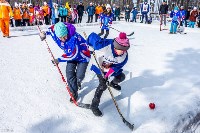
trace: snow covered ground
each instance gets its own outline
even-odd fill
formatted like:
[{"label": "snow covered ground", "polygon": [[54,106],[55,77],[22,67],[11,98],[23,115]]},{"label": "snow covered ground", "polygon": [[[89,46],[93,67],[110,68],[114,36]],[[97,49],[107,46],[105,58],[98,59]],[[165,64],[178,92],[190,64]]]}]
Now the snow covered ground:
[{"label": "snow covered ground", "polygon": [[[155,22],[151,25],[147,25],[138,23],[127,23],[122,21],[112,25],[115,28],[130,34],[133,30],[136,33],[130,39],[132,45],[129,51],[129,60],[124,69],[126,76],[126,80],[121,83],[122,88],[121,92],[113,90],[114,95],[125,118],[131,123],[136,124],[133,132],[123,123],[116,110],[108,90],[105,91],[102,97],[100,108],[104,112],[104,117],[95,117],[90,110],[79,108],[69,102],[69,95],[56,68],[51,62],[51,57],[48,51],[45,43],[40,41],[37,30],[23,31],[11,31],[11,39],[0,37],[0,128],[0,132],[29,133],[125,133],[180,133],[184,131],[188,133],[194,132],[200,133],[200,127],[197,126],[199,120],[197,116],[200,111],[200,52],[200,29],[186,29],[188,34],[184,35],[179,34],[173,35],[167,33],[170,31],[159,31],[159,24]],[[91,103],[94,94],[95,88],[98,84],[96,75],[90,71],[90,63],[83,84],[83,88],[79,93],[79,101],[86,103]],[[99,25],[92,26],[77,26],[77,32],[83,34],[84,30],[88,35],[92,32],[100,33]],[[52,40],[49,36],[47,41],[55,57],[62,55],[63,53]],[[115,31],[110,29],[110,34],[108,38],[114,38],[119,34]],[[156,106],[155,110],[150,110],[148,106],[151,102],[155,102]],[[64,63],[59,65],[64,75],[66,64]],[[195,126],[191,124],[195,117],[197,121]],[[187,125],[191,125],[191,130]],[[91,59],[91,63],[95,60]]]}]

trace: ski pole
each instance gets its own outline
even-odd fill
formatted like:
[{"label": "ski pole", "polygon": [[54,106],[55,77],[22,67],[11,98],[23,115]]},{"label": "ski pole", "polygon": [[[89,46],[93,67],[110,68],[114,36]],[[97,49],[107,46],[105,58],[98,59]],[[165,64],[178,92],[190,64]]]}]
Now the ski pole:
[{"label": "ski pole", "polygon": [[[77,102],[74,98],[71,92],[70,91],[68,84],[63,75],[57,63],[55,63],[55,65],[57,68],[60,74],[62,79],[66,86],[66,88],[69,94],[72,99],[73,103],[77,106],[78,106]],[[47,39],[44,39],[45,43],[46,43],[47,47],[48,50],[51,55],[51,57],[52,57],[54,62],[55,62],[55,58],[46,40]],[[40,33],[42,32],[38,24],[37,26]]]},{"label": "ski pole", "polygon": [[[109,84],[109,81],[107,81],[106,84],[111,96],[115,106],[120,116],[121,117],[123,122],[132,130],[133,130],[134,126],[134,124],[132,124],[126,120],[122,114],[116,101],[116,99],[115,99]],[[97,65],[100,70],[102,76],[104,77],[104,74],[97,60],[96,55],[94,50],[92,53],[92,54],[94,58],[96,63],[97,63]],[[87,37],[87,36],[85,32],[83,32],[83,33],[85,37],[86,39]]]}]

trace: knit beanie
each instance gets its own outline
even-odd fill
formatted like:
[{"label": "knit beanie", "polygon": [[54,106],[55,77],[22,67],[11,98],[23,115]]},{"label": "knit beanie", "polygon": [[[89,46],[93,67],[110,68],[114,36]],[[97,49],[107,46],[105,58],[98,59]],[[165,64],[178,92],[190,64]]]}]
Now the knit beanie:
[{"label": "knit beanie", "polygon": [[178,11],[180,9],[176,6],[175,5],[174,11],[177,10]]},{"label": "knit beanie", "polygon": [[114,47],[119,50],[127,51],[130,47],[129,39],[127,38],[126,33],[122,32],[121,31],[118,38],[117,36],[114,40]]},{"label": "knit beanie", "polygon": [[62,22],[57,22],[59,23],[55,24],[54,28],[56,36],[59,37],[63,37],[67,35],[68,33],[68,31],[66,25]]},{"label": "knit beanie", "polygon": [[111,8],[110,4],[107,4],[106,7],[106,9]]}]

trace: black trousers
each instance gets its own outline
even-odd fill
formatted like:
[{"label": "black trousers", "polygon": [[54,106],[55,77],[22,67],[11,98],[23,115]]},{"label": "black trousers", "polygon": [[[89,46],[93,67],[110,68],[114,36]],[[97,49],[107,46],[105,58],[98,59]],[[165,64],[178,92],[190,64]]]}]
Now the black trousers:
[{"label": "black trousers", "polygon": [[13,19],[10,19],[11,28],[12,27],[14,27]]},{"label": "black trousers", "polygon": [[59,18],[55,18],[55,24],[59,22]]},{"label": "black trousers", "polygon": [[68,16],[61,16],[61,22],[66,22],[66,17]]},{"label": "black trousers", "polygon": [[26,25],[30,26],[30,24],[29,19],[23,19],[23,26],[27,26]]},{"label": "black trousers", "polygon": [[95,22],[97,22],[99,15],[100,14],[95,14]]},{"label": "black trousers", "polygon": [[15,20],[15,25],[16,27],[21,26],[21,19],[17,19],[19,20]]},{"label": "black trousers", "polygon": [[49,25],[49,15],[45,15],[47,16],[44,16],[45,24],[48,25]]},{"label": "black trousers", "polygon": [[80,16],[82,15],[78,16],[78,23],[81,23],[82,21],[82,16]]},{"label": "black trousers", "polygon": [[[95,92],[94,98],[93,98],[91,106],[93,108],[98,108],[102,94],[103,94],[103,90],[104,92],[107,88],[106,82],[104,78],[103,79],[102,75],[97,75],[97,76],[99,80],[99,84]],[[112,80],[113,83],[117,84],[123,81],[124,79],[125,81],[125,74],[123,73],[118,74],[120,75],[114,76],[113,82]]]},{"label": "black trousers", "polygon": [[[109,30],[106,30],[106,35],[105,33],[104,39],[106,39],[107,38],[109,34]],[[97,34],[100,36],[104,34],[104,29],[101,29],[101,33]]]},{"label": "black trousers", "polygon": [[88,15],[88,21],[86,22],[91,23],[93,22],[93,15]]}]

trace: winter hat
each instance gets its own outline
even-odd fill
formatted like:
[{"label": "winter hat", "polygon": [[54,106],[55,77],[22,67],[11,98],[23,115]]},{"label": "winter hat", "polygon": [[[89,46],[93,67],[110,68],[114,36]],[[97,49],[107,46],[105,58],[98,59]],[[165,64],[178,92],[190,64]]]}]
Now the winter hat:
[{"label": "winter hat", "polygon": [[110,4],[107,4],[106,7],[106,9],[111,8]]},{"label": "winter hat", "polygon": [[197,10],[197,7],[192,8],[195,10]]},{"label": "winter hat", "polygon": [[19,7],[19,6],[15,1],[15,7]]},{"label": "winter hat", "polygon": [[56,36],[59,37],[63,37],[67,35],[68,33],[68,31],[66,25],[62,22],[57,22],[59,23],[55,24],[54,28]]},{"label": "winter hat", "polygon": [[70,8],[71,13],[73,10],[73,8]]},{"label": "winter hat", "polygon": [[30,3],[26,5],[28,5],[28,7],[32,6],[32,4]]},{"label": "winter hat", "polygon": [[178,12],[179,9],[176,5],[174,9],[175,10],[177,10]]},{"label": "winter hat", "polygon": [[121,31],[118,38],[117,36],[114,40],[114,47],[119,50],[127,51],[130,47],[129,39],[127,37],[126,33],[122,32]]}]

